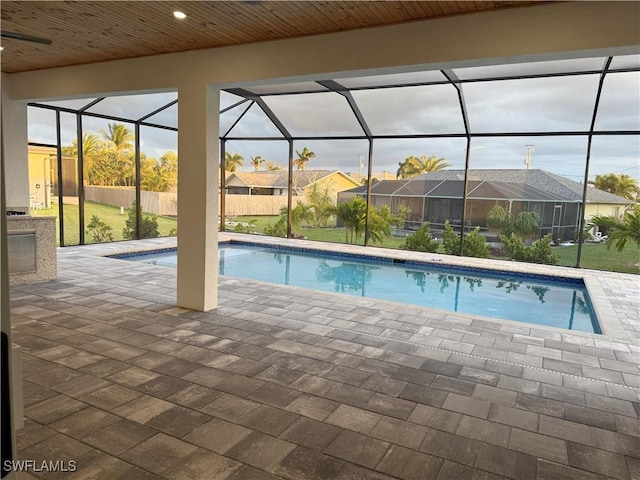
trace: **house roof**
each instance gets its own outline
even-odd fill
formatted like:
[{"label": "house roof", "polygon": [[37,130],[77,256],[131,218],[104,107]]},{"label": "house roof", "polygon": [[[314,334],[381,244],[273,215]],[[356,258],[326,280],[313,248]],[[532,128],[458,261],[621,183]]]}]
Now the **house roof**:
[{"label": "house roof", "polygon": [[[505,195],[509,198],[534,199],[550,201],[578,202],[582,201],[583,184],[540,169],[478,169],[469,171],[469,181],[484,181],[500,187]],[[587,193],[587,203],[614,204],[633,204],[633,201],[589,186]],[[409,181],[457,180],[464,181],[464,170],[449,170],[445,169],[420,175],[413,178]],[[469,192],[474,196],[470,187]],[[372,193],[376,192],[372,188]]]},{"label": "house roof", "polygon": [[[548,201],[578,203],[582,201],[583,184],[559,176],[543,170],[507,169],[469,170],[468,183],[468,198],[476,199],[536,201]],[[371,191],[373,195],[382,195],[412,197],[421,197],[458,198],[463,195],[464,183],[464,170],[439,170],[403,180],[385,180],[374,184]],[[587,203],[608,204],[633,204],[633,201],[589,186],[587,193]],[[347,191],[356,194],[366,194],[366,185]]]},{"label": "house roof", "polygon": [[[264,171],[242,172],[233,172],[226,178],[229,183],[233,178],[237,179],[246,186],[252,188],[256,187],[261,188],[281,188],[286,189],[288,186],[288,171]],[[297,170],[293,172],[293,187],[299,189],[303,189],[309,185],[322,179],[334,175],[339,175],[350,181],[355,185],[359,183],[341,171],[333,170]]]}]

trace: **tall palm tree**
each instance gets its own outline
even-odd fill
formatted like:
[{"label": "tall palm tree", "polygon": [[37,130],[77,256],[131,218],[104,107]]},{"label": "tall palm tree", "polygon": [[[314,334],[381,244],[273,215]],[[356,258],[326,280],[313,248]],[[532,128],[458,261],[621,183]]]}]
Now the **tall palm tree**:
[{"label": "tall palm tree", "polygon": [[425,173],[432,172],[443,169],[450,166],[452,165],[446,161],[444,157],[436,158],[435,154],[427,158],[426,155],[421,155],[418,161],[419,168],[421,173]]},{"label": "tall palm tree", "polygon": [[229,152],[225,152],[225,170],[229,172],[235,172],[239,168],[243,166],[244,157],[239,154],[232,154]]},{"label": "tall palm tree", "polygon": [[271,161],[269,161],[266,166],[266,170],[269,171],[278,171],[282,170],[282,167],[278,166],[275,162]]},{"label": "tall palm tree", "polygon": [[250,163],[254,168],[255,171],[261,170],[260,169],[265,162],[265,161],[262,157],[258,155],[259,156],[253,156],[252,155]]},{"label": "tall palm tree", "polygon": [[298,158],[294,159],[293,163],[297,168],[299,170],[304,170],[308,161],[311,159],[316,157],[316,154],[308,149],[307,147],[304,147],[302,152],[296,150],[296,154],[298,155]]},{"label": "tall palm tree", "polygon": [[[82,138],[82,148],[84,164],[84,176],[85,182],[89,185],[93,185],[97,184],[96,166],[96,162],[103,148],[103,143],[97,135],[88,132],[84,132]],[[62,147],[62,154],[65,156],[78,157],[78,143],[77,139],[74,139],[71,145]]]},{"label": "tall palm tree", "polygon": [[99,130],[104,139],[113,143],[118,151],[129,150],[133,149],[131,142],[135,139],[135,135],[131,131],[125,124],[119,123],[108,123],[108,132],[104,130]]},{"label": "tall palm tree", "polygon": [[[94,156],[98,153],[102,146],[99,138],[97,135],[87,132],[83,132],[82,145],[83,156],[86,157]],[[77,139],[73,139],[72,145],[62,147],[62,154],[66,156],[78,156],[78,144]]]},{"label": "tall palm tree", "polygon": [[445,161],[445,157],[437,158],[434,154],[427,158],[425,154],[419,157],[411,156],[406,158],[404,162],[399,162],[399,167],[397,171],[396,177],[404,179],[412,177],[421,174],[436,171],[451,166],[451,164]]},{"label": "tall palm tree", "polygon": [[640,194],[640,188],[637,180],[625,174],[616,175],[615,173],[609,173],[611,174],[596,175],[595,180],[587,182],[599,189],[619,196],[633,200],[637,199]]}]

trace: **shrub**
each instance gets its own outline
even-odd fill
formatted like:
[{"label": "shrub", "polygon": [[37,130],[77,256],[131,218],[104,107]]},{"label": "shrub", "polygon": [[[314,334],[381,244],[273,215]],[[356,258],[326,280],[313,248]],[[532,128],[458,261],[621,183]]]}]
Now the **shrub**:
[{"label": "shrub", "polygon": [[[155,238],[159,236],[159,233],[157,219],[151,215],[141,215],[140,234],[140,238]],[[126,239],[136,239],[136,209],[134,203],[131,208],[127,209],[127,218],[125,221],[125,227],[123,230],[123,237]]]},{"label": "shrub", "polygon": [[[480,227],[476,227],[475,229],[464,236],[463,243],[463,256],[485,258],[489,258],[489,248],[486,246],[484,237],[479,233]],[[444,231],[443,232],[443,248],[447,254],[457,255],[459,251],[460,240],[460,236],[454,232],[449,222],[446,222]]]},{"label": "shrub", "polygon": [[503,245],[503,250],[507,256],[514,260],[521,261],[525,261],[526,255],[526,247],[523,240],[516,235],[514,232],[509,235],[501,235],[500,239]]},{"label": "shrub", "polygon": [[425,222],[415,233],[408,235],[404,243],[400,245],[401,249],[423,252],[435,253],[439,246],[439,242],[431,236],[429,223]]},{"label": "shrub", "polygon": [[527,247],[521,239],[512,233],[510,236],[501,236],[505,253],[512,259],[517,261],[542,264],[554,265],[558,263],[558,257],[552,253],[551,245],[552,239],[551,233],[534,242],[531,246]]},{"label": "shrub", "polygon": [[558,257],[552,253],[551,243],[553,237],[549,234],[544,237],[536,241],[528,248],[529,252],[529,262],[542,264],[553,265],[558,264]]},{"label": "shrub", "polygon": [[249,222],[240,222],[236,224],[233,230],[234,232],[239,233],[254,233],[256,226],[257,219],[254,219]]},{"label": "shrub", "polygon": [[92,215],[90,223],[86,227],[86,233],[92,243],[109,242],[113,242],[112,227],[105,222],[99,219],[96,215]]},{"label": "shrub", "polygon": [[471,257],[488,258],[489,256],[489,248],[486,246],[484,237],[479,233],[480,227],[476,227],[474,230],[466,234],[463,240],[463,255]]},{"label": "shrub", "polygon": [[443,233],[443,247],[446,253],[452,255],[457,255],[459,252],[460,240],[459,235],[454,232],[449,222],[447,220]]},{"label": "shrub", "polygon": [[287,237],[287,226],[286,217],[281,216],[275,224],[270,224],[265,226],[263,230],[264,234],[270,236],[283,237]]}]

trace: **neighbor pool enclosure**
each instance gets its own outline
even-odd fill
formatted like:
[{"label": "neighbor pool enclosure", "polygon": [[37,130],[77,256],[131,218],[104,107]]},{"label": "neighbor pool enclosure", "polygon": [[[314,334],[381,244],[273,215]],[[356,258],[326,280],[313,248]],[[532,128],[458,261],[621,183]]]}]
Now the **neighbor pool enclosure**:
[{"label": "neighbor pool enclosure", "polygon": [[[533,210],[541,219],[539,237],[550,232],[565,241],[575,239],[593,214],[618,217],[635,202],[625,197],[596,192],[588,183],[597,175],[612,173],[638,178],[640,151],[640,54],[467,67],[227,88],[220,93],[220,230],[231,229],[253,233],[278,232],[286,236],[301,235],[310,239],[344,242],[346,237],[333,216],[322,219],[297,215],[296,205],[313,206],[330,198],[333,203],[360,197],[367,202],[365,222],[370,223],[372,209],[388,205],[393,213],[402,205],[408,209],[405,230],[411,230],[428,221],[437,232],[447,221],[463,236],[478,225],[486,235],[487,213],[495,203],[514,213]],[[177,209],[177,158],[169,152],[177,152],[177,92],[155,94],[29,103],[30,185],[34,214],[54,212],[59,218],[59,244],[67,245],[175,234]],[[409,156],[440,159],[447,169],[409,179],[395,180],[401,163]],[[590,267],[590,257],[582,255],[589,246],[579,242],[561,264]],[[285,171],[288,185],[266,185],[261,171]],[[246,172],[243,188],[226,189],[226,180],[232,171]],[[295,184],[296,170],[302,168],[315,174],[316,180],[302,186]],[[391,237],[376,245],[396,248],[403,239]],[[354,181],[349,185],[331,180],[338,171]],[[358,243],[374,245],[366,227]],[[158,228],[149,228],[148,219],[155,219]],[[100,235],[100,224],[110,235]],[[526,179],[539,175],[534,184]]]}]

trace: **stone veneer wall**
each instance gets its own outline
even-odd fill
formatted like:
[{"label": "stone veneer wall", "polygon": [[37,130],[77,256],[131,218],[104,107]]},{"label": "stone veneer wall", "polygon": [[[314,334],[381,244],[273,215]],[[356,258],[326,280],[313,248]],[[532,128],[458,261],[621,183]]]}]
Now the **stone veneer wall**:
[{"label": "stone veneer wall", "polygon": [[56,234],[56,217],[7,216],[7,229],[8,233],[24,231],[35,231],[36,241],[36,272],[10,274],[9,279],[10,285],[22,284],[53,279],[57,277]]}]

